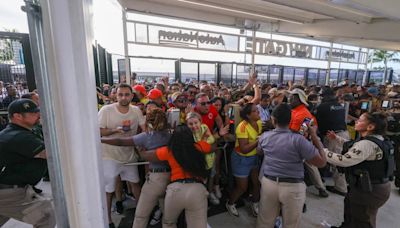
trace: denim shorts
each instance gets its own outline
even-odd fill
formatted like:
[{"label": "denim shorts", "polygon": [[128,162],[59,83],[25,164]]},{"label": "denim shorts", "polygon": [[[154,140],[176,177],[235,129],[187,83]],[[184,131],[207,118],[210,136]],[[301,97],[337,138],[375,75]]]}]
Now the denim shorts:
[{"label": "denim shorts", "polygon": [[238,154],[237,152],[233,151],[231,155],[231,163],[233,176],[241,178],[246,178],[249,176],[252,169],[258,168],[259,163],[259,159],[257,155],[251,156],[243,156]]}]

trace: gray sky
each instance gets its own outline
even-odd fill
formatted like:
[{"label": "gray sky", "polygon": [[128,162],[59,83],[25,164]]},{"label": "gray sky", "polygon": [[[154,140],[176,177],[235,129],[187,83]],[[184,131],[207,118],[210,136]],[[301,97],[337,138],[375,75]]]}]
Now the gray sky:
[{"label": "gray sky", "polygon": [[28,26],[27,17],[25,13],[21,10],[21,6],[25,4],[23,0],[0,0],[0,30],[3,31],[6,29],[16,29],[20,32],[23,33],[27,33],[28,31]]}]

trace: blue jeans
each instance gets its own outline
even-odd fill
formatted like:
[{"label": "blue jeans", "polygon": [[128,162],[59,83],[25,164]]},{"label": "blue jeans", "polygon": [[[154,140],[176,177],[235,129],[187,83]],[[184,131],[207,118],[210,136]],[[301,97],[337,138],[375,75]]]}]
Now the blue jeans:
[{"label": "blue jeans", "polygon": [[241,178],[247,178],[250,174],[251,170],[258,167],[259,163],[259,159],[257,155],[251,156],[243,156],[234,151],[233,151],[231,155],[231,163],[233,176]]}]

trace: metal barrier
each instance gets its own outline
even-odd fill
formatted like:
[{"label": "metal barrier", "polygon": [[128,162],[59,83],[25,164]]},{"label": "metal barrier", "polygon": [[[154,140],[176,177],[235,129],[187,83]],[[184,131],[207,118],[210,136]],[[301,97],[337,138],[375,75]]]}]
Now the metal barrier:
[{"label": "metal barrier", "polygon": [[27,34],[11,32],[0,32],[0,81],[7,83],[13,84],[16,82],[21,82],[22,86],[24,86],[31,91],[36,89],[35,79],[33,70],[33,66],[30,47],[29,39],[29,35]]},{"label": "metal barrier", "polygon": [[0,110],[0,131],[4,129],[7,126],[8,122],[8,111],[6,110]]}]

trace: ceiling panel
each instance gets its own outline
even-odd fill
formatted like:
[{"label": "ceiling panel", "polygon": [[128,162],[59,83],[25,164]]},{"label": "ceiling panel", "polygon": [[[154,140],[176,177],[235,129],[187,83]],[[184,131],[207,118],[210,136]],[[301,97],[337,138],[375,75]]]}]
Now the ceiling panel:
[{"label": "ceiling panel", "polygon": [[248,18],[256,24],[260,24],[261,31],[270,32],[272,27],[273,33],[312,38],[320,40],[359,46],[392,50],[400,50],[400,20],[397,12],[400,7],[400,0],[338,0],[118,0],[124,8],[146,13],[224,25],[238,27],[243,27]]}]

